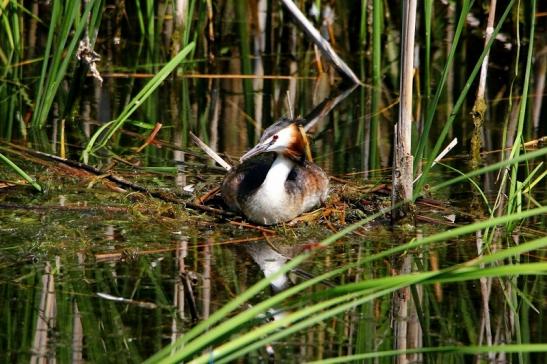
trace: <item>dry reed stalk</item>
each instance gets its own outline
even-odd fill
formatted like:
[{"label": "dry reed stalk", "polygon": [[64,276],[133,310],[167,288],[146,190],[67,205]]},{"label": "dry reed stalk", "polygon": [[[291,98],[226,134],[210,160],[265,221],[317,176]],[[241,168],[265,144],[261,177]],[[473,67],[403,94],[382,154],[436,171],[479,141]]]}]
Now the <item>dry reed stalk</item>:
[{"label": "dry reed stalk", "polygon": [[298,26],[306,33],[321,52],[323,56],[330,60],[336,70],[343,76],[350,81],[356,84],[362,84],[359,79],[350,68],[337,54],[327,40],[323,38],[319,32],[305,16],[292,0],[281,0],[284,6],[289,10]]},{"label": "dry reed stalk", "polygon": [[[411,0],[403,4],[403,22],[401,52],[400,93],[399,119],[395,127],[395,131],[393,171],[392,205],[395,206],[404,201],[411,201],[413,193],[413,158],[411,150],[412,108],[412,96],[414,65],[414,46],[417,0]],[[392,219],[396,220],[408,215],[412,221],[411,204],[407,204],[394,210],[392,214]]]}]

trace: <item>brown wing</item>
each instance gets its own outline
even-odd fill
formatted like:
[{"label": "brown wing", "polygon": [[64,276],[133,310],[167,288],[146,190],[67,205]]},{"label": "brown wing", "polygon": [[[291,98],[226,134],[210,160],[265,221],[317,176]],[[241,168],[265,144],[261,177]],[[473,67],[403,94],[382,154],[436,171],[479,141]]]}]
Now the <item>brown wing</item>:
[{"label": "brown wing", "polygon": [[293,198],[297,200],[305,197],[314,198],[321,202],[326,198],[329,182],[327,174],[317,165],[306,161],[303,165],[296,165],[289,175],[285,184],[287,192]]}]

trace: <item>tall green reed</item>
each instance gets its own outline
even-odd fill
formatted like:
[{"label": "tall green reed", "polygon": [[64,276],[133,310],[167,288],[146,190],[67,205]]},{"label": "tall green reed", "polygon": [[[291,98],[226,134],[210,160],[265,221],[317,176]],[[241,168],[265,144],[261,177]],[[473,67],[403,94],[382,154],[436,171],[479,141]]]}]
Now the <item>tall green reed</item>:
[{"label": "tall green reed", "polygon": [[[415,147],[414,160],[415,165],[414,168],[415,171],[419,170],[418,164],[422,163],[422,159],[426,156],[424,152],[429,139],[430,131],[437,108],[447,80],[449,70],[455,56],[460,37],[472,4],[469,0],[465,0],[462,5],[462,8],[453,40],[451,45],[450,52],[446,61],[440,80],[437,84],[435,94],[432,100],[427,100],[427,104],[425,109],[425,121],[421,135],[421,136],[417,141],[417,146]],[[419,182],[416,189],[420,190],[424,183]],[[436,154],[432,152],[431,155],[433,156]],[[429,63],[426,59],[425,64]]]},{"label": "tall green reed", "polygon": [[114,135],[124,124],[128,119],[140,106],[161,84],[179,65],[194,48],[194,43],[190,43],[184,48],[159,71],[141,90],[130,102],[123,110],[117,118],[105,124],[99,128],[91,138],[82,154],[83,160],[87,162],[90,156],[95,153],[100,149],[106,146],[108,142]]},{"label": "tall green reed", "polygon": [[26,135],[25,126],[22,113],[23,104],[30,104],[30,99],[27,88],[23,86],[22,67],[20,63],[23,58],[24,48],[22,33],[21,15],[25,10],[22,5],[11,1],[0,4],[0,14],[2,21],[0,25],[0,77],[3,81],[0,85],[0,136],[8,140],[12,138],[16,132],[13,128],[18,128],[22,135]]},{"label": "tall green reed", "polygon": [[[239,47],[239,54],[242,74],[247,75],[253,74],[251,59],[252,55],[250,47],[250,42],[251,38],[249,30],[249,23],[242,20],[248,18],[248,2],[236,1],[234,3],[236,17],[240,21],[237,21],[238,30],[240,38]],[[251,79],[242,79],[244,98],[244,110],[248,118],[254,121],[254,97],[253,84]],[[251,125],[247,127],[247,136],[250,145],[256,142],[256,137],[254,132],[254,128]]]},{"label": "tall green reed", "polygon": [[534,344],[520,345],[503,344],[486,347],[484,346],[457,346],[459,345],[436,347],[427,347],[415,349],[401,350],[393,350],[362,354],[350,355],[327,359],[309,362],[309,364],[328,364],[358,362],[367,359],[373,359],[378,360],[384,358],[389,360],[380,362],[390,363],[389,359],[395,360],[395,356],[418,353],[429,354],[442,354],[437,358],[439,361],[458,362],[465,362],[465,356],[472,355],[478,360],[480,360],[481,354],[485,354],[491,352],[512,354],[510,353],[544,353],[547,349],[547,345],[543,344]]},{"label": "tall green reed", "polygon": [[42,191],[42,187],[31,177],[23,170],[16,164],[7,157],[0,153],[0,160],[4,162],[20,176],[33,186],[36,190],[41,191]]},{"label": "tall green reed", "polygon": [[[433,161],[440,151],[447,137],[449,130],[457,116],[460,109],[464,103],[467,95],[481,67],[482,61],[490,49],[505,20],[510,13],[514,4],[514,1],[510,1],[501,16],[492,34],[492,38],[490,40],[485,46],[471,72],[467,80],[463,89],[460,94],[448,119],[444,125],[424,166],[423,176],[418,180],[416,188],[417,190],[421,190],[427,181],[427,175],[432,166]],[[432,115],[426,120],[426,124],[424,130],[431,125],[433,114],[429,114]],[[461,16],[456,33],[461,30],[460,23],[466,21]],[[468,13],[469,7],[465,7],[462,11],[462,16]],[[416,159],[420,158],[419,149],[418,150]],[[434,100],[438,101],[437,92]],[[447,67],[443,73],[443,78],[444,78]],[[439,97],[441,91],[438,87]],[[423,135],[429,135],[424,131]],[[464,4],[469,4],[469,2],[465,2]],[[433,112],[434,108],[430,110]],[[420,148],[420,143],[418,147]]]},{"label": "tall green reed", "polygon": [[[367,75],[366,68],[366,57],[365,57],[367,33],[367,9],[366,2],[362,0],[361,5],[358,42],[359,48],[359,77],[364,81]],[[366,88],[362,86],[359,90],[359,122],[356,137],[357,144],[363,144],[365,139],[365,121],[367,112],[366,107]]]},{"label": "tall green reed", "polygon": [[372,35],[372,81],[371,104],[370,137],[370,145],[369,152],[370,168],[374,170],[379,167],[378,145],[380,112],[380,108],[382,91],[382,48],[381,37],[383,33],[384,26],[383,21],[383,2],[379,0],[373,0],[373,15],[372,20],[373,24]]},{"label": "tall green reed", "polygon": [[[414,275],[383,278],[373,282],[364,281],[357,284],[368,291],[357,294],[353,290],[345,296],[339,296],[339,292],[333,289],[332,294],[338,297],[328,300],[321,300],[312,311],[308,307],[277,322],[265,325],[261,328],[246,335],[240,336],[206,356],[199,357],[198,363],[213,355],[216,360],[232,360],[248,351],[285,336],[301,328],[307,327],[329,317],[412,284],[442,281],[439,277],[444,277],[451,281],[460,279],[459,274],[468,274],[468,268],[476,267],[474,279],[485,273],[480,264],[496,262],[547,245],[547,238],[541,238],[531,242],[503,250],[474,259],[462,265],[457,265],[438,271],[427,272],[418,278]],[[220,323],[228,314],[265,288],[272,280],[294,268],[314,254],[313,252],[299,255],[285,265],[275,274],[262,280],[211,315],[209,319],[200,323],[173,344],[150,358],[149,362],[169,363],[187,359],[193,356],[203,348],[214,343],[221,337],[239,328],[255,316],[284,301],[288,298],[325,279],[329,279],[355,266],[351,264],[333,270],[288,289],[258,304],[223,323]],[[425,246],[510,222],[540,215],[547,212],[546,206],[535,209],[522,211],[516,214],[506,215],[449,230],[403,244],[366,257],[357,264],[359,265],[405,251]],[[322,241],[320,245],[328,245],[361,226],[382,215],[385,211],[381,211],[361,221],[345,228]],[[516,164],[525,159],[536,158],[547,154],[547,150],[540,150],[512,161],[503,161],[494,166],[487,167],[474,171],[475,174],[487,173],[493,168],[499,169],[512,164]],[[514,267],[502,266],[502,272],[491,271],[493,275],[504,275],[515,274]],[[439,185],[435,189],[444,188],[467,178],[465,175]],[[539,273],[547,267],[543,265],[530,267],[531,274]],[[210,329],[215,324],[220,324],[216,329]],[[264,339],[256,341],[265,335],[271,335]],[[206,330],[210,331],[205,335]]]},{"label": "tall green reed", "polygon": [[[4,350],[0,355],[0,359],[5,362],[13,361],[13,354],[11,353],[22,351],[32,346],[32,342],[34,334],[32,330],[40,312],[34,308],[39,305],[39,297],[34,290],[27,289],[19,293],[15,284],[3,284],[0,288],[0,294],[4,297],[12,298],[17,296],[19,310],[14,310],[11,304],[14,299],[7,299],[0,301],[0,309],[3,319],[0,323],[1,330],[6,333],[3,343]],[[14,268],[15,271],[20,271],[21,277],[17,283],[28,287],[40,285],[40,270],[37,266],[26,267],[18,268]],[[21,355],[23,361],[30,361],[30,353],[26,352]],[[8,356],[10,352],[12,356]]]},{"label": "tall green reed", "polygon": [[[520,156],[524,135],[524,129],[525,117],[527,109],[527,105],[531,70],[533,66],[532,62],[533,58],[536,17],[536,0],[532,0],[529,4],[531,9],[530,19],[530,28],[528,50],[525,67],[525,72],[521,97],[521,101],[519,105],[518,121],[516,134],[514,138],[514,142],[509,155],[509,159]],[[507,213],[522,210],[522,191],[525,186],[519,181],[518,174],[518,166],[512,166],[511,171],[507,208]],[[505,183],[509,175],[505,174],[502,181],[502,187]],[[510,232],[516,226],[513,224],[507,228]]]},{"label": "tall green reed", "polygon": [[[538,274],[547,269],[545,262],[526,266],[506,266],[488,270],[480,269],[479,264],[498,261],[517,254],[521,254],[547,246],[547,238],[541,238],[531,242],[510,248],[441,270],[400,276],[381,278],[338,287],[326,291],[321,295],[332,298],[321,299],[318,303],[307,306],[300,310],[288,314],[282,318],[236,338],[195,359],[196,363],[212,359],[222,362],[233,360],[249,351],[271,342],[351,308],[393,292],[402,287],[420,283],[446,282],[463,281],[484,276],[501,276],[514,274],[518,272],[525,274]],[[219,337],[240,327],[250,319],[312,285],[345,271],[348,267],[339,268],[300,284],[276,295],[241,313],[212,329],[211,325],[219,321],[228,312],[237,307],[249,297],[257,293],[271,281],[309,257],[310,253],[299,256],[281,268],[279,272],[261,281],[216,313],[182,337],[177,342],[150,358],[148,362],[170,363],[185,360],[201,351],[201,349],[216,342]],[[547,212],[545,207],[520,213],[479,222],[440,233],[404,244],[364,258],[359,264],[384,258],[392,254],[443,241],[465,234],[525,217],[535,216]],[[362,223],[358,223],[324,240],[321,244],[329,244]],[[203,334],[205,329],[210,332]]]},{"label": "tall green reed", "polygon": [[[38,85],[36,89],[34,110],[32,116],[31,123],[33,127],[42,128],[46,123],[55,99],[59,97],[58,92],[68,71],[70,65],[75,61],[79,43],[86,28],[90,27],[89,18],[91,14],[93,19],[97,19],[102,10],[103,2],[99,0],[91,0],[85,3],[78,0],[70,0],[66,2],[52,2],[51,17]],[[91,36],[93,45],[96,28],[86,29]],[[81,9],[84,4],[83,12]]]},{"label": "tall green reed", "polygon": [[[424,29],[424,39],[425,47],[423,57],[423,82],[422,86],[423,88],[422,93],[423,97],[422,104],[426,107],[431,101],[431,43],[432,33],[431,26],[432,28],[433,5],[432,0],[425,0],[423,5],[424,13],[423,23]],[[423,124],[424,117],[422,115],[422,118],[419,122]],[[414,155],[416,161],[417,155]],[[415,161],[415,167],[417,165]]]}]

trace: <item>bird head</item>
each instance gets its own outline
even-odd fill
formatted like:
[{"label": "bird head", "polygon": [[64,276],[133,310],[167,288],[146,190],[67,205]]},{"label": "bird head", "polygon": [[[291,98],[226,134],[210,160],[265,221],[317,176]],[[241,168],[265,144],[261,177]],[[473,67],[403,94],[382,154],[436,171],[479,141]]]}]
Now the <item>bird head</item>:
[{"label": "bird head", "polygon": [[282,118],[265,130],[258,144],[246,153],[240,159],[240,163],[258,154],[268,152],[274,152],[285,156],[296,162],[303,163],[306,159],[311,161],[311,154],[307,137],[301,123],[303,120],[299,119],[295,120],[290,120],[287,118]]}]

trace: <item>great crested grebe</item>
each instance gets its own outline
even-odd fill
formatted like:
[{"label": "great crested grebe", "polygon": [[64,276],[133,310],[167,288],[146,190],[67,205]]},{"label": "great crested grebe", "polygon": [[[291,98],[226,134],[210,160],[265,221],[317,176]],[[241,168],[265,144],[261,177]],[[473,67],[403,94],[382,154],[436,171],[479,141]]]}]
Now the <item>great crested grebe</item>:
[{"label": "great crested grebe", "polygon": [[251,221],[265,225],[270,225],[289,221],[323,202],[327,198],[329,180],[325,172],[318,166],[312,162],[307,137],[298,120],[292,121],[286,118],[282,118],[264,131],[259,143],[240,158],[241,164],[231,169],[224,179],[221,189],[224,200],[231,210],[241,213]]}]

